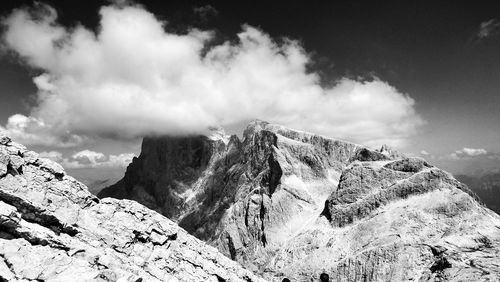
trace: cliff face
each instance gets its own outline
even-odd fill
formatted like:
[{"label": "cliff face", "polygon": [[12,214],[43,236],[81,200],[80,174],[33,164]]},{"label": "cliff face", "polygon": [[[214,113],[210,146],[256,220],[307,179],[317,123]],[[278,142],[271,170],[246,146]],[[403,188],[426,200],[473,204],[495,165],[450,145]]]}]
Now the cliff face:
[{"label": "cliff face", "polygon": [[[141,154],[129,167],[122,181],[102,191],[98,197],[110,196],[137,200],[171,218],[197,237],[210,242],[232,258],[246,263],[255,270],[267,263],[268,258],[265,249],[269,246],[278,246],[302,230],[304,223],[315,219],[322,211],[326,198],[336,189],[341,171],[352,160],[358,158],[389,158],[382,153],[364,149],[354,144],[325,138],[311,134],[295,131],[279,126],[257,121],[247,126],[242,142],[235,136],[225,136],[219,133],[217,138],[200,136],[181,138],[169,137],[144,140]],[[260,259],[251,263],[258,255]]]},{"label": "cliff face", "polygon": [[497,261],[500,254],[500,217],[477,201],[467,187],[457,181],[449,174],[417,158],[406,158],[395,160],[353,162],[342,173],[338,189],[329,196],[322,214],[309,228],[286,243],[281,250],[277,250],[268,268],[298,280],[304,277],[315,277],[319,271],[326,271],[337,281],[497,281],[500,276],[500,266]]},{"label": "cliff face", "polygon": [[155,138],[145,138],[143,142],[140,156],[134,159],[127,169],[124,178],[114,185],[104,189],[97,196],[102,197],[112,197],[122,199],[133,199],[179,223],[179,225],[200,238],[207,240],[214,231],[223,214],[230,204],[234,202],[236,185],[229,169],[240,162],[241,155],[239,139],[215,135],[210,137],[202,136]]},{"label": "cliff face", "polygon": [[190,235],[169,219],[133,201],[110,199],[100,200],[89,193],[86,187],[65,173],[61,166],[46,159],[41,158],[34,152],[29,151],[23,146],[12,142],[6,136],[0,136],[0,281],[224,281],[264,281],[209,246]]},{"label": "cliff face", "polygon": [[160,212],[170,218],[175,218],[179,217],[179,211],[176,207],[182,205],[189,193],[193,184],[207,167],[212,154],[216,148],[206,136],[194,136],[192,137],[172,137],[163,139],[155,138],[145,138],[142,145],[140,157],[134,159],[127,169],[125,177],[115,185],[100,192],[100,197],[111,195],[116,198],[129,198],[137,200],[147,206]]},{"label": "cliff face", "polygon": [[500,218],[477,201],[469,190],[450,175],[417,158],[408,158],[385,147],[373,150],[354,144],[294,130],[256,120],[247,127],[242,140],[220,134],[215,137],[165,138],[145,139],[142,153],[130,166],[121,182],[105,190],[99,195],[135,199],[170,217],[191,233],[217,247],[221,252],[271,280],[286,277],[296,281],[316,280],[322,271],[340,281],[462,280],[496,279],[500,271],[498,263],[500,240]]}]

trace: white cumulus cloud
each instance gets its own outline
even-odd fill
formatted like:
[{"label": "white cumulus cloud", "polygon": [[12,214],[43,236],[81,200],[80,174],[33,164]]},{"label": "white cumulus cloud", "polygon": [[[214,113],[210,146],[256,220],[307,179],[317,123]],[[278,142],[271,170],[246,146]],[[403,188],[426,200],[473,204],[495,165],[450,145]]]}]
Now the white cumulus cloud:
[{"label": "white cumulus cloud", "polygon": [[72,155],[72,159],[76,161],[81,164],[95,164],[104,162],[106,159],[105,155],[102,153],[89,150],[84,150],[79,152]]},{"label": "white cumulus cloud", "polygon": [[5,31],[3,35],[4,44],[30,66],[43,72],[33,79],[38,89],[38,104],[32,109],[29,117],[24,117],[32,126],[16,127],[10,121],[1,129],[16,133],[20,138],[29,137],[30,143],[50,141],[54,145],[71,144],[93,136],[123,138],[132,138],[152,134],[176,134],[204,132],[209,126],[231,124],[257,118],[304,130],[363,143],[388,143],[394,145],[400,144],[413,134],[423,122],[414,109],[415,100],[380,79],[361,81],[346,78],[340,79],[333,87],[322,87],[317,73],[306,71],[311,58],[296,40],[285,39],[276,41],[263,31],[250,26],[244,26],[235,41],[228,41],[218,45],[212,45],[213,32],[194,29],[182,34],[165,32],[165,23],[140,6],[112,5],[100,8],[100,25],[96,33],[80,25],[68,28],[58,24],[56,11],[48,6],[39,6],[35,12],[24,9],[15,10],[3,22]]},{"label": "white cumulus cloud", "polygon": [[62,153],[57,151],[46,151],[39,153],[39,156],[50,159],[61,164],[65,168],[75,169],[78,168],[124,168],[128,166],[132,161],[132,160],[135,155],[132,153],[125,153],[117,155],[111,154],[107,156],[101,152],[97,152],[90,150],[82,150],[68,157],[64,157]]},{"label": "white cumulus cloud", "polygon": [[427,152],[428,151],[422,150],[421,149],[420,154],[424,156],[428,156],[431,154]]},{"label": "white cumulus cloud", "polygon": [[68,128],[64,128],[56,132],[52,124],[47,124],[43,119],[32,116],[27,116],[19,114],[16,114],[9,117],[5,126],[6,127],[0,126],[0,131],[4,131],[12,138],[18,142],[23,144],[30,145],[35,144],[50,147],[72,147],[83,143],[88,138],[71,133]]},{"label": "white cumulus cloud", "polygon": [[474,157],[487,155],[488,153],[485,149],[479,148],[464,148],[459,150],[458,150],[451,154],[450,157],[453,159],[458,159]]},{"label": "white cumulus cloud", "polygon": [[61,152],[55,151],[44,151],[39,153],[39,157],[51,159],[52,161],[60,163],[61,162],[64,160],[63,155]]}]

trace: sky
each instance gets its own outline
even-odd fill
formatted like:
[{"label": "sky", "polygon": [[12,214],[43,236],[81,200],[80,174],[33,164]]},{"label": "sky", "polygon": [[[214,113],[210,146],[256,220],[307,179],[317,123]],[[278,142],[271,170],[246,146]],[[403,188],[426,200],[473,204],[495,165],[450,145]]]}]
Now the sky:
[{"label": "sky", "polygon": [[405,153],[426,158],[430,162],[454,173],[478,173],[500,170],[500,23],[500,11],[494,1],[382,1],[328,1],[315,3],[295,1],[250,2],[222,1],[4,1],[0,5],[2,20],[0,59],[0,129],[18,141],[61,163],[75,173],[85,170],[86,177],[94,170],[123,170],[134,155],[139,155],[141,137],[152,135],[174,135],[206,133],[210,126],[222,126],[230,133],[239,134],[250,120],[257,118],[324,135],[376,147],[388,144]]}]

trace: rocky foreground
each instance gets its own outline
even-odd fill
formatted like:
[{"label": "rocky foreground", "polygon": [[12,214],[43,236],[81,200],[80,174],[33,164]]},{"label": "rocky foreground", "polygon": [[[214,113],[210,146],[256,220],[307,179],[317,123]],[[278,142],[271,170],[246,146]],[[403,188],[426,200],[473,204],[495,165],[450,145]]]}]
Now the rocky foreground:
[{"label": "rocky foreground", "polygon": [[28,150],[23,146],[15,143],[5,136],[0,136],[0,281],[202,281],[264,281],[220,253],[216,250],[190,235],[176,224],[163,216],[133,201],[109,199],[100,200],[89,193],[85,186],[66,174],[60,165],[49,160],[38,157],[37,153]]},{"label": "rocky foreground", "polygon": [[480,203],[470,190],[447,173],[418,158],[408,158],[385,147],[380,150],[374,150],[354,144],[294,130],[256,120],[247,126],[242,139],[219,132],[209,136],[145,138],[143,142],[141,155],[130,164],[123,179],[116,184],[101,191],[99,198],[110,197],[135,200],[168,217],[192,234],[216,247],[222,253],[271,281],[281,281],[285,276],[294,281],[317,281],[320,273],[325,272],[336,281],[498,281],[500,273],[500,217]]}]

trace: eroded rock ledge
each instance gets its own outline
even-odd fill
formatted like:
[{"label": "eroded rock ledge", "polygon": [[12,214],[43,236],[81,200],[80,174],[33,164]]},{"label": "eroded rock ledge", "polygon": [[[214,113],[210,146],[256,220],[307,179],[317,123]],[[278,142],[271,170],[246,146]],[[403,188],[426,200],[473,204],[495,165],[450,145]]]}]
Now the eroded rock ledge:
[{"label": "eroded rock ledge", "polygon": [[326,201],[323,213],[334,226],[341,227],[368,216],[375,210],[391,202],[408,198],[413,195],[419,195],[439,189],[460,189],[479,201],[476,196],[463,184],[454,179],[449,173],[432,166],[420,158],[404,158],[393,161],[388,161],[384,164],[380,164],[356,162],[347,167],[342,173],[338,188]]},{"label": "eroded rock ledge", "polygon": [[0,136],[0,280],[5,281],[206,281],[264,281],[214,249],[190,235],[167,218],[133,201],[110,199],[100,200],[89,193],[85,186],[66,174],[60,165],[39,157],[35,152],[29,151],[23,146],[15,143],[5,136]]}]

